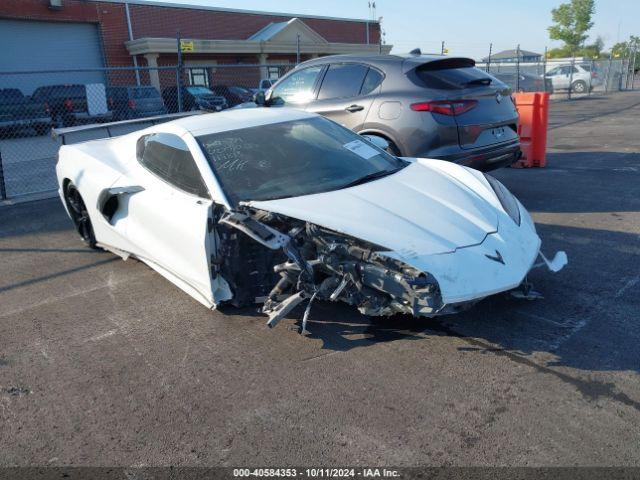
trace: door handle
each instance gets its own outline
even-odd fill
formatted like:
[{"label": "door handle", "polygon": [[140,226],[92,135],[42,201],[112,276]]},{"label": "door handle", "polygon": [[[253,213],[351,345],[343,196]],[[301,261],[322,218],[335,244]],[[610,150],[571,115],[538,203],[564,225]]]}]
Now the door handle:
[{"label": "door handle", "polygon": [[364,110],[364,108],[363,106],[355,104],[345,108],[346,111],[352,113]]}]

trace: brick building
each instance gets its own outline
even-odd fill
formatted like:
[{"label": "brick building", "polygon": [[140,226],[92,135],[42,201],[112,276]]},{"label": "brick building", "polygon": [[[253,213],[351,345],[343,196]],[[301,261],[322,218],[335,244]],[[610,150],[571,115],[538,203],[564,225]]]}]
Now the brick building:
[{"label": "brick building", "polygon": [[[207,84],[217,65],[230,64],[261,64],[260,77],[267,78],[278,74],[278,70],[267,66],[295,62],[298,47],[302,60],[326,54],[378,52],[381,26],[375,21],[316,16],[296,16],[283,13],[262,12],[133,0],[1,0],[0,5],[0,42],[2,46],[0,71],[79,70],[74,74],[52,73],[59,84],[65,81],[81,82],[99,81],[101,73],[94,71],[106,67],[161,67],[177,64],[177,34],[183,41],[183,60],[188,81],[195,84]],[[160,70],[150,70],[149,82],[159,88],[164,73]],[[383,52],[388,53],[392,46],[382,45]]]}]

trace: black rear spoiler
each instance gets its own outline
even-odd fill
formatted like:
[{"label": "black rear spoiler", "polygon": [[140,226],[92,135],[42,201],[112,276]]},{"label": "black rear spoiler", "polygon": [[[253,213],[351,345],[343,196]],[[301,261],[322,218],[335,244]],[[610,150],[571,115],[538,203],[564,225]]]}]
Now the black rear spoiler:
[{"label": "black rear spoiler", "polygon": [[418,67],[430,70],[437,70],[453,68],[474,67],[476,63],[473,59],[465,57],[430,56],[424,55],[409,57],[404,60],[402,66],[404,74]]},{"label": "black rear spoiler", "polygon": [[[61,139],[63,145],[67,144],[69,139],[75,136],[79,142],[105,138],[111,138],[147,128],[154,125],[189,116],[201,114],[206,112],[198,110],[196,111],[183,112],[143,118],[104,123],[100,123],[62,128],[55,128],[51,130],[51,135],[54,140]],[[102,133],[96,136],[95,132]]]}]

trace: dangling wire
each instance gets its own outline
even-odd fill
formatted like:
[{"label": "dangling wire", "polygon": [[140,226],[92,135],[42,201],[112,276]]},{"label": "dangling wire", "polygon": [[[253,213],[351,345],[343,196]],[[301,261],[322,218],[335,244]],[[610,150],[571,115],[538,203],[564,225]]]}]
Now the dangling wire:
[{"label": "dangling wire", "polygon": [[302,324],[300,333],[301,335],[305,335],[309,333],[306,329],[307,322],[310,314],[312,304],[318,292],[318,290],[315,291],[311,297],[303,315]]}]

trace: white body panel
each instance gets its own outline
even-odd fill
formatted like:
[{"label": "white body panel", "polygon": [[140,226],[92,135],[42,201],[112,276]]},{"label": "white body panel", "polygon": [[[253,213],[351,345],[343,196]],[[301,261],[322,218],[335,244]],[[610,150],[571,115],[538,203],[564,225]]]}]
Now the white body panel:
[{"label": "white body panel", "polygon": [[[309,113],[286,109],[238,109],[213,114],[190,117],[158,125],[117,138],[61,147],[57,173],[61,189],[65,181],[71,181],[79,190],[88,209],[98,244],[125,257],[132,253],[209,308],[232,297],[225,280],[209,271],[214,239],[208,227],[212,206],[231,207],[195,138],[199,135],[312,117]],[[424,159],[405,159],[412,163],[395,174],[359,186],[312,195],[260,202],[249,202],[251,206],[315,224],[384,247],[384,254],[434,276],[440,287],[443,302],[447,304],[475,300],[517,287],[531,268],[539,252],[540,240],[529,215],[520,204],[521,226],[517,224],[505,211],[482,173],[447,162]],[[184,139],[212,198],[207,200],[177,190],[142,167],[136,159],[136,143],[142,135],[160,132],[171,133]],[[126,190],[119,198],[122,206],[109,221],[99,210],[101,196],[117,187]]]},{"label": "white body panel", "polygon": [[[430,273],[438,280],[444,303],[457,303],[480,298],[517,287],[531,268],[539,252],[540,240],[527,214],[523,216],[522,226],[518,226],[502,209],[491,188],[479,172],[440,160],[418,159],[413,164],[395,174],[376,181],[347,189],[313,195],[263,202],[252,202],[251,206],[300,219],[373,243],[390,250],[387,256],[400,260],[422,271]],[[504,264],[489,259],[486,255],[495,256],[497,250],[502,257]]]}]

